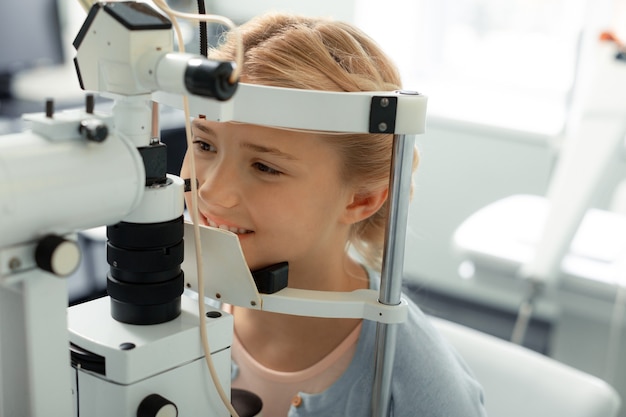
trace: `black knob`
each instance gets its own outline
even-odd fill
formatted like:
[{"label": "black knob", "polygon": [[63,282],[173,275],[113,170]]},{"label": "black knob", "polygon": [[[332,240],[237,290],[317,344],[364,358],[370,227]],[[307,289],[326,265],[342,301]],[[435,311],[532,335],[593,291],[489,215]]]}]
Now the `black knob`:
[{"label": "black knob", "polygon": [[35,251],[35,260],[38,267],[55,275],[64,277],[69,275],[76,270],[80,262],[80,250],[77,243],[56,235],[48,235],[40,240]]},{"label": "black knob", "polygon": [[84,139],[96,142],[103,142],[108,136],[108,128],[104,122],[100,120],[96,119],[85,119],[80,122],[79,131],[81,135]]},{"label": "black knob", "polygon": [[178,410],[175,404],[163,397],[157,394],[151,394],[144,398],[137,409],[137,417],[178,417]]},{"label": "black knob", "polygon": [[238,86],[237,82],[231,83],[230,78],[234,69],[233,63],[225,61],[216,61],[204,59],[192,59],[188,61],[184,76],[185,88],[192,94],[213,98],[222,101],[230,99],[236,91]]},{"label": "black knob", "polygon": [[261,398],[251,392],[246,390],[233,388],[231,391],[231,398],[232,404],[240,417],[253,417],[258,415],[262,412],[263,404]]}]

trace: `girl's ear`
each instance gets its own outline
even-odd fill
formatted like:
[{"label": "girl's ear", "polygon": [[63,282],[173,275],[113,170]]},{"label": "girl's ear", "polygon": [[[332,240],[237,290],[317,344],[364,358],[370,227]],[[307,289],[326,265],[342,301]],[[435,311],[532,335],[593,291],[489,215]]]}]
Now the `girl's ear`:
[{"label": "girl's ear", "polygon": [[371,216],[377,212],[385,202],[388,196],[388,188],[386,187],[379,190],[365,193],[354,193],[351,198],[344,212],[344,223],[351,224],[357,223]]}]

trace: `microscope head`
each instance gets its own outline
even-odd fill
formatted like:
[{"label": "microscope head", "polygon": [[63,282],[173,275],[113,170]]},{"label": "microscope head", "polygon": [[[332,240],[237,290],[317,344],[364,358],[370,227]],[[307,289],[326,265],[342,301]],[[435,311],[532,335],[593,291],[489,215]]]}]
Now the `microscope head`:
[{"label": "microscope head", "polygon": [[73,44],[77,51],[74,61],[81,89],[126,96],[134,96],[148,94],[157,91],[165,91],[182,94],[192,94],[219,100],[229,100],[237,89],[237,84],[230,81],[235,66],[232,62],[210,60],[201,55],[174,52],[172,32],[172,24],[167,18],[145,3],[120,1],[97,3],[93,5]]}]

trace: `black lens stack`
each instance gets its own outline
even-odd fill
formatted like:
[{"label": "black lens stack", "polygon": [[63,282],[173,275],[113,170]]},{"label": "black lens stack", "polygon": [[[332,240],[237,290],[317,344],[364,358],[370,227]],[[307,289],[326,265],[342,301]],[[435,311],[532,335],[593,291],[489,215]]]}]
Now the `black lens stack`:
[{"label": "black lens stack", "polygon": [[123,222],[107,227],[107,260],[110,267],[107,279],[107,288],[111,301],[111,314],[114,319],[125,323],[143,325],[156,324],[169,321],[179,316],[181,311],[181,295],[184,289],[184,275],[181,267],[184,257],[183,237],[184,233],[183,216],[174,220],[165,222],[144,224]]}]

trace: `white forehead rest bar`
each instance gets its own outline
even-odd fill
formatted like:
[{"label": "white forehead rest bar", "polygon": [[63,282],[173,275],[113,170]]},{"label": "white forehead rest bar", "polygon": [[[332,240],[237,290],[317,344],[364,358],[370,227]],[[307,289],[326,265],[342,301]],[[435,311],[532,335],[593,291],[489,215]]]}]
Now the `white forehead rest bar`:
[{"label": "white forehead rest bar", "polygon": [[[332,92],[272,87],[240,83],[236,92],[230,100],[222,102],[193,95],[188,96],[191,116],[204,115],[209,120],[224,122],[231,121],[276,127],[333,132],[364,133],[424,134],[427,98],[419,93],[410,91],[360,92]],[[182,96],[164,92],[153,93],[155,101],[182,110]]]}]

